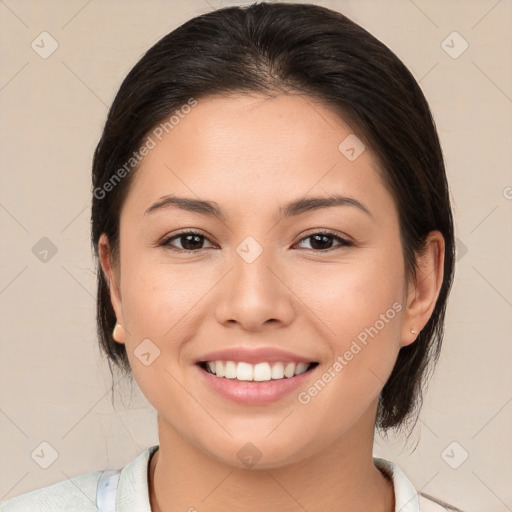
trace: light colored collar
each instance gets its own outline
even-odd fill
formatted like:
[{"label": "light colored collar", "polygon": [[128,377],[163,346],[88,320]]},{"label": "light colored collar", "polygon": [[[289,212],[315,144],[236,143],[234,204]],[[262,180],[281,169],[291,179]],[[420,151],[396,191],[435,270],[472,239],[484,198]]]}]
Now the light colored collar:
[{"label": "light colored collar", "polygon": [[159,445],[155,445],[146,450],[130,463],[122,469],[117,487],[116,508],[119,512],[127,512],[135,510],[138,512],[151,512],[149,497],[148,482],[148,464],[151,456],[159,447]]},{"label": "light colored collar", "polygon": [[[116,509],[121,512],[136,510],[140,512],[151,512],[148,487],[148,466],[150,458],[160,446],[156,445],[147,449],[134,460],[122,469],[118,483],[116,505]],[[395,512],[420,512],[419,498],[416,490],[410,481],[397,465],[387,460],[373,457],[374,465],[393,481],[395,497]]]},{"label": "light colored collar", "polygon": [[420,512],[420,508],[418,494],[412,483],[396,464],[385,459],[373,457],[373,459],[375,466],[388,476],[393,482],[395,497],[395,512]]}]

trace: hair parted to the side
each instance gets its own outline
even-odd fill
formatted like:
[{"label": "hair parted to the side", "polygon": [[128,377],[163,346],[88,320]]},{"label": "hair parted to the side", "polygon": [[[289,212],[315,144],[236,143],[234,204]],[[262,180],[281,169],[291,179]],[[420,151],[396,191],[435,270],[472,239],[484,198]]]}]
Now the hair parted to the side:
[{"label": "hair parted to the side", "polygon": [[[402,427],[419,412],[423,400],[422,392],[439,356],[443,336],[445,309],[454,274],[454,244],[453,223],[443,157],[435,125],[427,102],[418,84],[405,66],[391,50],[364,29],[340,13],[323,7],[309,4],[276,3],[224,8],[193,18],[165,36],[147,51],[124,79],[110,109],[102,135],[94,154],[92,174],[92,242],[97,259],[100,234],[105,233],[109,239],[114,265],[119,256],[119,219],[121,207],[137,170],[136,166],[113,186],[106,186],[138,149],[149,132],[193,98],[198,101],[212,95],[228,95],[238,93],[299,94],[321,101],[338,113],[354,132],[377,157],[382,176],[397,205],[406,271],[409,277],[416,277],[415,257],[423,248],[427,233],[438,229],[445,238],[444,279],[433,314],[414,342],[400,350],[395,366],[381,393],[376,424],[381,431]],[[111,361],[129,375],[130,369],[125,346],[114,341],[111,334],[116,321],[110,298],[108,284],[97,261],[97,323],[100,346]]]}]

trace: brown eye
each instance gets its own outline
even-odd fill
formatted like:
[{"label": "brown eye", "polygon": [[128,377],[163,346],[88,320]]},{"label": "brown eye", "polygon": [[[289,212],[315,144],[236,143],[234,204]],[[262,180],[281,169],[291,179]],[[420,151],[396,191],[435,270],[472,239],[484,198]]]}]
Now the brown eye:
[{"label": "brown eye", "polygon": [[[169,248],[174,251],[191,253],[192,252],[197,252],[203,249],[202,244],[203,246],[204,241],[209,240],[205,236],[197,232],[191,231],[186,231],[172,236],[167,238],[163,241],[161,245]],[[174,242],[178,240],[181,247],[175,247]]]},{"label": "brown eye", "polygon": [[[299,243],[300,243],[306,240],[311,240],[310,242],[311,250],[318,252],[330,250],[337,247],[343,247],[352,246],[353,243],[339,236],[332,232],[317,232],[319,233],[314,233],[303,238]],[[333,247],[333,243],[335,240],[339,243]]]}]

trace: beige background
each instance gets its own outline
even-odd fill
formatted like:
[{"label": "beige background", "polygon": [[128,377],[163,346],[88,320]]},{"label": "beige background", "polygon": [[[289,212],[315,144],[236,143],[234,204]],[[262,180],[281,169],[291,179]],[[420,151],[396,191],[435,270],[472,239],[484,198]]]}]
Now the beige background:
[{"label": "beige background", "polygon": [[[229,4],[220,0],[172,1],[28,1],[0,0],[1,68],[0,72],[1,158],[0,221],[1,264],[0,269],[1,352],[0,365],[0,500],[85,472],[122,466],[157,441],[154,411],[138,390],[120,382],[116,387],[114,410],[111,401],[111,378],[105,361],[100,358],[95,335],[95,280],[89,236],[91,158],[110,103],[122,79],[146,49],[166,33],[193,16]],[[512,263],[512,75],[511,0],[454,1],[333,1],[315,2],[339,10],[367,29],[397,53],[419,81],[432,108],[444,149],[451,188],[459,247],[456,280],[449,305],[444,350],[428,391],[418,423],[407,444],[402,438],[376,439],[375,454],[397,462],[418,489],[443,498],[469,512],[512,510],[512,376],[511,367]],[[45,60],[30,45],[44,30],[50,33],[60,46]],[[41,442],[48,442],[59,456],[47,470],[40,467],[30,455],[41,452]],[[58,250],[44,262],[34,255],[33,247],[46,236]],[[442,42],[455,30],[461,35],[447,39],[453,55],[467,41],[469,48],[456,59],[443,50]],[[46,458],[52,449],[42,446]]]}]

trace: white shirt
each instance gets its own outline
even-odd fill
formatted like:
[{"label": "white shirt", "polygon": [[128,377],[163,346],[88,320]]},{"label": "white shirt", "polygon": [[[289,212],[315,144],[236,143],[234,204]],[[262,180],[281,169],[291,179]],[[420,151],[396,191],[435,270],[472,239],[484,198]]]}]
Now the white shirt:
[{"label": "white shirt", "polygon": [[[86,473],[64,481],[20,495],[0,504],[0,512],[98,512],[151,512],[147,480],[148,466],[151,456],[160,447],[156,445],[146,450],[124,468],[112,471],[97,471]],[[417,493],[413,485],[397,465],[384,459],[374,457],[374,464],[393,481],[395,496],[395,512],[449,512],[449,509]]]}]

